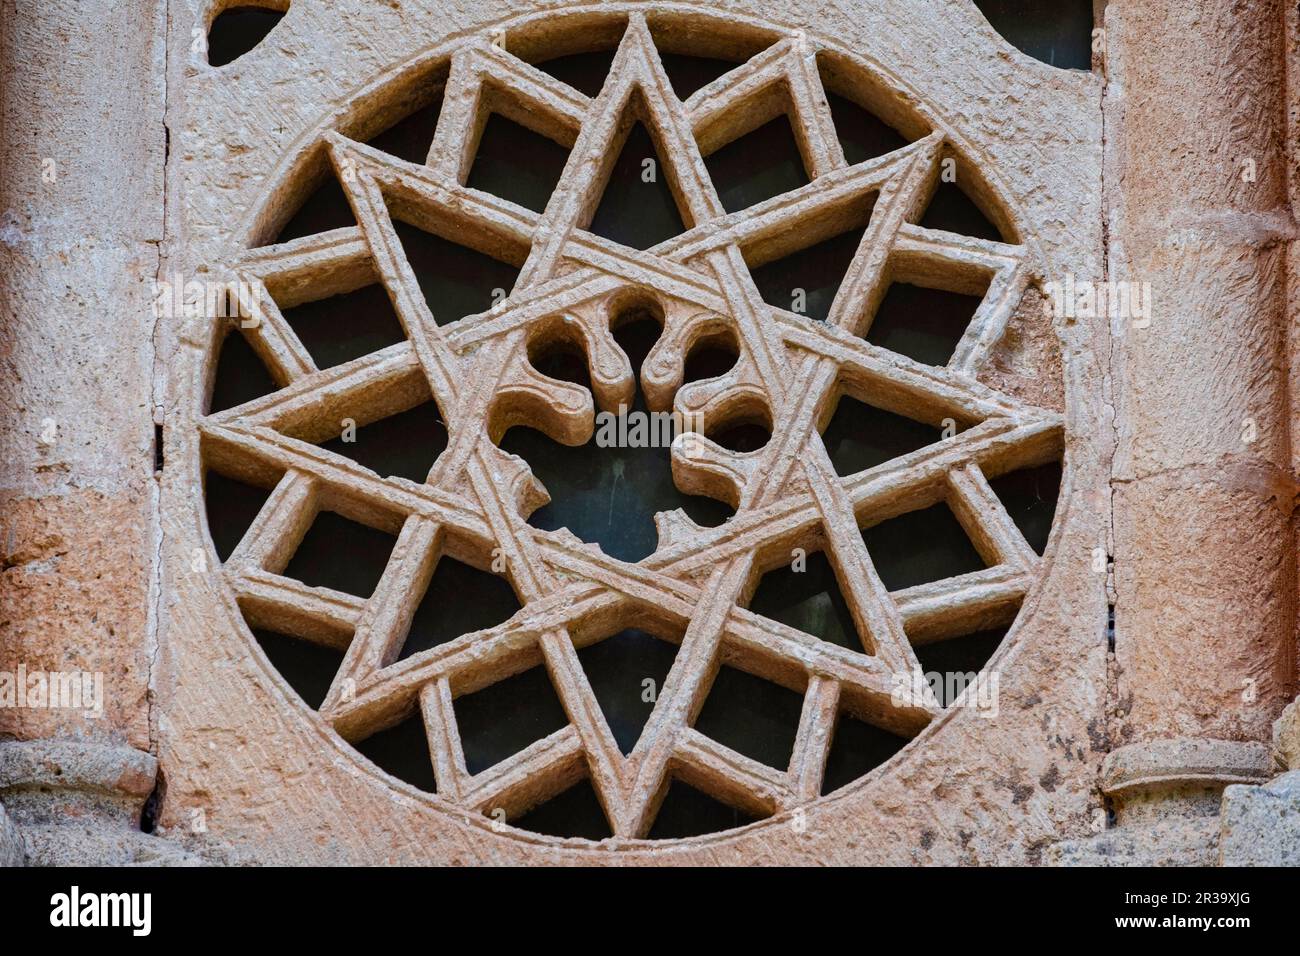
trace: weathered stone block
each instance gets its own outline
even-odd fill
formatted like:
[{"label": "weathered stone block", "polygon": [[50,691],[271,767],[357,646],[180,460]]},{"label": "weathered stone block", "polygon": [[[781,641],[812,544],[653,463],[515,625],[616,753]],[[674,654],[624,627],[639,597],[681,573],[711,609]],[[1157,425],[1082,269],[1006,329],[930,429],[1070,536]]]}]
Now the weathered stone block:
[{"label": "weathered stone block", "polygon": [[1291,771],[1262,786],[1233,785],[1225,789],[1220,824],[1220,845],[1221,863],[1225,866],[1300,866],[1300,771]]}]

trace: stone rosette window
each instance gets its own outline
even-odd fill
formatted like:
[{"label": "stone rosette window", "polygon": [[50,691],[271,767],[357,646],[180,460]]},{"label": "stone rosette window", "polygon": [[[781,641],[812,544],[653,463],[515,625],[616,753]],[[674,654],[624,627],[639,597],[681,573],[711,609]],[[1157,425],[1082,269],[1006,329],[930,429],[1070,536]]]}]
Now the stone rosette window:
[{"label": "stone rosette window", "polygon": [[[747,824],[804,807],[859,782],[955,705],[922,676],[972,661],[987,692],[1001,640],[1041,575],[1063,452],[1063,404],[1052,323],[1039,306],[1045,267],[995,177],[850,53],[812,32],[623,3],[603,12],[550,13],[456,39],[370,84],[272,184],[229,255],[248,319],[225,322],[211,345],[200,443],[207,491],[244,501],[245,521],[208,506],[224,580],[285,689],[373,765],[426,768],[384,779],[437,805],[484,815],[500,828],[547,829],[535,814],[580,792],[598,811],[596,824],[559,835],[630,840],[683,834],[657,823],[682,786],[727,808],[699,818],[695,832]],[[571,532],[529,523],[551,496],[529,460],[501,449],[511,428],[526,425],[569,447],[591,441],[597,412],[634,406],[639,388],[645,407],[698,425],[668,456],[676,489],[720,504],[726,517],[709,527],[679,509],[657,514],[654,551],[626,561]],[[601,207],[626,144],[647,135],[680,225],[652,242]],[[499,292],[478,305],[430,281],[451,246],[491,261],[475,275],[501,275]],[[492,176],[478,161],[502,120],[540,138],[518,178]],[[773,122],[789,132],[799,161],[782,175],[734,180]],[[653,319],[659,331],[638,367],[617,334],[629,316]],[[796,284],[800,261],[843,259],[839,276],[815,289]],[[465,604],[496,587],[506,616],[488,621],[454,600],[463,580]],[[723,691],[733,706],[754,706],[758,729],[731,742]],[[692,378],[692,356],[720,344],[735,358],[727,368]],[[330,583],[378,556],[377,574],[363,594]],[[556,350],[580,356],[577,382],[544,373]],[[241,352],[268,380],[250,391],[227,367]],[[612,698],[592,676],[591,655],[605,645],[602,673],[623,675]],[[579,83],[581,57],[605,59],[598,83]],[[813,634],[807,603],[830,608]],[[431,581],[454,574],[430,608]],[[351,447],[346,430],[379,436]],[[333,569],[306,554],[325,546]],[[742,425],[756,438],[726,441]]]}]

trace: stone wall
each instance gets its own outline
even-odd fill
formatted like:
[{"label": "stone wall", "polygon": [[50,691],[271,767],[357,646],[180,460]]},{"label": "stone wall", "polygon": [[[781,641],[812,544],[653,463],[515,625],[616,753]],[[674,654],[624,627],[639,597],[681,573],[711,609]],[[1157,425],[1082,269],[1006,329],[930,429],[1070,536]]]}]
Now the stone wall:
[{"label": "stone wall", "polygon": [[1014,51],[965,0],[842,3],[807,14],[802,3],[710,3],[711,14],[776,23],[836,41],[877,69],[900,103],[969,151],[1012,213],[1043,274],[1152,283],[1156,311],[1145,329],[1092,319],[1057,323],[1064,382],[1067,473],[1053,545],[997,664],[1002,678],[999,716],[950,710],[886,767],[831,797],[746,830],[650,846],[633,841],[602,848],[512,832],[385,778],[294,697],[253,646],[230,588],[206,556],[198,427],[212,346],[211,328],[154,318],[154,282],[218,272],[275,208],[279,193],[328,129],[384,102],[380,83],[443,42],[523,22],[551,4],[486,0],[468,5],[295,0],[271,41],[225,69],[209,68],[196,44],[213,12],[201,3],[0,0],[0,554],[0,670],[100,672],[104,714],[49,708],[0,708],[0,862],[507,863],[1218,863],[1255,862],[1245,851],[1265,831],[1272,861],[1295,861],[1295,832],[1270,828],[1296,796],[1289,778],[1255,789],[1281,767],[1269,753],[1273,722],[1296,691],[1296,467],[1294,237],[1296,9],[1271,0],[1222,5],[1137,0],[1106,6],[1100,71],[1060,72]]}]

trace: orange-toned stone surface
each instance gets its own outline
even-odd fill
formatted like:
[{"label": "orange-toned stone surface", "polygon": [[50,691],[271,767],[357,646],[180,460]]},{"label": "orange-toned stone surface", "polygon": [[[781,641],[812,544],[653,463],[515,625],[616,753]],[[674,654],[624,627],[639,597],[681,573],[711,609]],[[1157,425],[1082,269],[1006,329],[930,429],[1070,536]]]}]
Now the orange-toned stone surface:
[{"label": "orange-toned stone surface", "polygon": [[0,416],[0,671],[84,671],[103,675],[104,717],[88,720],[80,710],[0,707],[0,737],[81,736],[150,748],[148,689],[156,637],[151,576],[156,569],[157,487],[153,479],[154,319],[149,306],[163,231],[163,4],[150,2],[95,14],[65,6],[38,8],[6,2],[0,10]]},{"label": "orange-toned stone surface", "polygon": [[[0,12],[0,146],[0,669],[102,671],[106,712],[0,709],[0,862],[811,864],[1217,863],[1296,852],[1269,816],[1294,803],[1293,782],[1250,789],[1269,775],[1271,726],[1296,689],[1294,233],[1296,10],[1273,0],[1230,7],[1148,0],[1106,6],[1094,73],[1057,70],[1015,51],[966,0],[556,4],[493,0],[458,5],[299,0],[253,52],[216,69],[197,43],[220,6],[155,2],[134,17]],[[771,423],[769,445],[742,455],[703,439],[673,452],[676,484],[738,508],[727,526],[704,530],[680,512],[659,515],[660,549],[636,565],[526,521],[549,492],[496,442],[512,423],[531,423],[572,444],[591,436],[594,414],[630,397],[637,374],[652,406],[698,415],[706,430],[759,409]],[[651,127],[687,232],[647,252],[629,250],[584,231],[631,114]],[[677,664],[636,749],[619,752],[575,652],[630,623],[680,640]],[[531,748],[475,775],[464,766],[453,699],[532,666],[545,666],[570,723]],[[774,770],[691,729],[720,659],[805,695],[790,767]],[[430,314],[393,232],[394,216],[523,266],[518,285],[490,311],[442,328]],[[989,568],[968,578],[887,593],[857,530],[943,499],[948,501]],[[465,187],[482,99],[576,154],[542,214]],[[524,608],[503,625],[396,662],[414,607],[441,555],[506,575]],[[828,550],[867,653],[847,652],[745,610],[758,578],[796,547]],[[925,367],[863,341],[890,278],[986,295],[947,368]],[[281,311],[374,280],[386,286],[409,341],[322,372]],[[724,213],[701,157],[782,111],[789,113],[811,185],[743,213]],[[877,193],[865,240],[825,324],[762,303],[746,270],[859,222],[866,194]],[[317,448],[349,416],[363,425],[434,397],[452,437],[425,484],[379,476]],[[368,600],[306,586],[281,572],[322,507],[398,536],[385,578]],[[922,452],[849,478],[836,475],[817,436],[842,393],[962,431]],[[997,680],[996,714],[892,692],[918,666],[912,645],[1015,621],[981,680]],[[1046,554],[1033,553],[988,486],[1001,472],[1064,457],[1064,481]],[[250,623],[339,649],[344,663],[319,712],[306,707],[257,646]],[[764,820],[685,841],[645,839],[668,779],[674,777]],[[913,738],[890,761],[827,797],[819,790],[839,711]],[[249,327],[150,313],[154,281],[243,279],[259,322]],[[582,777],[590,779],[615,836],[599,843],[531,834],[509,823]],[[352,744],[412,713],[424,722],[439,793],[425,794],[365,761]],[[211,546],[204,504],[205,468],[263,486],[272,496],[224,567]],[[1151,322],[1053,314],[1046,286],[1064,280],[1150,283]],[[851,166],[820,92],[824,81],[867,104],[910,142],[895,153]],[[225,334],[244,335],[282,388],[268,397],[208,415],[213,370]],[[1004,241],[939,234],[917,222],[949,159]],[[277,245],[278,230],[325,174],[341,180],[358,225]],[[445,103],[426,163],[400,161],[365,143],[438,89]],[[605,91],[582,95],[528,64],[597,46],[620,51]],[[660,67],[659,52],[720,55],[746,64],[682,102]],[[642,370],[630,368],[608,325],[630,302],[661,315],[665,332]],[[723,330],[742,344],[736,367],[719,380],[680,387],[683,359],[696,340]],[[565,339],[587,353],[593,394],[536,373],[528,348]],[[155,477],[154,422],[161,421],[164,469]],[[1227,782],[1235,807],[1221,829],[1218,800]],[[163,840],[135,830],[146,811]],[[1294,752],[1285,719],[1275,751]]]},{"label": "orange-toned stone surface", "polygon": [[[1273,720],[1295,693],[1295,551],[1289,544],[1297,488],[1290,458],[1282,244],[1295,234],[1286,194],[1283,114],[1275,106],[1286,81],[1279,40],[1280,4],[1265,3],[1246,21],[1227,10],[1159,1],[1136,4],[1108,32],[1113,111],[1124,133],[1108,141],[1111,180],[1110,276],[1151,282],[1154,307],[1148,328],[1116,328],[1117,488],[1115,531],[1117,608],[1119,685],[1124,740],[1196,734],[1230,740],[1266,740]],[[1189,59],[1173,48],[1151,49],[1151,30],[1194,38],[1199,47],[1233,41],[1224,57]],[[1204,97],[1192,92],[1232,82],[1233,97]],[[1171,101],[1187,102],[1188,110],[1169,110]]]},{"label": "orange-toned stone surface", "polygon": [[[1106,413],[1081,385],[1101,377],[1102,323],[1063,325],[1057,346],[1022,309],[1016,336],[981,381],[1061,381],[1062,391],[1025,384],[1027,405],[984,389],[974,380],[1028,285],[1065,272],[1084,278],[1097,260],[1100,145],[1095,76],[1057,72],[1013,52],[969,10],[927,25],[892,7],[870,29],[852,17],[802,34],[777,29],[755,8],[708,16],[688,5],[602,5],[601,20],[530,17],[525,4],[497,23],[487,5],[456,26],[436,11],[380,11],[365,18],[373,49],[318,41],[319,6],[296,4],[266,46],[221,70],[186,70],[179,176],[187,238],[171,268],[244,268],[281,306],[356,284],[372,256],[414,343],[390,358],[320,374],[297,352],[272,307],[249,337],[288,390],[200,422],[212,327],[172,327],[168,461],[164,485],[164,653],[160,734],[169,787],[162,823],[169,834],[231,860],[514,862],[528,861],[945,862],[1037,861],[1049,842],[1093,827],[1099,804],[1090,787],[1105,747],[1105,576],[1089,570],[1103,531],[1108,434],[1092,427]],[[638,566],[623,566],[566,536],[535,533],[521,519],[535,503],[526,473],[489,444],[501,421],[528,415],[571,439],[589,433],[592,407],[562,386],[528,379],[520,357],[525,332],[555,311],[571,310],[591,351],[597,403],[608,408],[629,388],[630,372],[601,340],[609,295],[630,284],[658,297],[668,331],[648,366],[666,405],[694,315],[711,314],[740,333],[745,355],[711,395],[681,391],[677,407],[722,417],[746,390],[765,396],[775,438],[749,461],[703,444],[703,459],[675,459],[677,481],[740,504],[742,514],[804,501],[810,525],[823,522],[877,654],[841,656],[729,609],[747,596],[752,561],[768,566],[803,534],[797,521],[784,535],[760,518],[729,553],[688,522],[660,520],[661,551]],[[773,204],[772,227],[751,213],[724,219],[683,128],[722,142],[754,123],[745,83],[762,85],[765,71],[791,84],[814,182],[803,195],[832,209],[846,190],[884,187],[867,245],[888,251],[899,278],[948,282],[990,267],[1000,276],[948,370],[933,374],[861,346],[862,314],[881,291],[883,258],[862,257],[840,298],[840,338],[747,301],[734,247],[771,258],[815,237],[817,217]],[[600,182],[573,162],[543,218],[463,190],[460,123],[470,120],[477,70],[531,99],[534,122],[593,158],[608,154],[620,89],[637,89],[671,165],[674,192],[697,226],[654,260],[569,234]],[[933,502],[944,486],[900,470],[893,486],[829,477],[802,443],[836,381],[939,422],[949,408],[975,426],[933,459],[979,545],[1005,563],[972,592],[938,588],[898,605],[854,554],[855,523]],[[935,637],[1006,587],[1028,589],[1014,631],[992,664],[1001,681],[998,716],[890,702],[888,676],[910,656],[900,625],[908,615]],[[422,316],[377,197],[382,184],[395,214],[435,229],[441,216],[500,251],[521,244],[525,274],[500,309],[442,331]],[[432,474],[433,495],[340,474],[294,441],[327,437],[348,404],[363,400],[365,419],[393,413],[410,389],[381,385],[423,377],[448,413],[453,441]],[[761,768],[684,727],[722,646],[740,648],[809,696],[790,773]],[[603,637],[624,618],[688,625],[676,672],[632,756],[617,754],[567,646]],[[526,609],[500,629],[384,670],[438,548],[483,566],[498,545]],[[458,764],[449,698],[544,660],[573,724],[535,749],[471,779]],[[388,588],[350,606],[280,579],[284,535],[300,534],[321,501],[401,534]],[[852,86],[914,142],[906,151],[848,170],[799,70],[823,46]],[[319,716],[298,704],[251,644],[235,602],[262,621],[330,637],[358,623],[343,671]],[[975,461],[990,475],[1061,452],[1069,463],[1053,542],[1042,562],[988,513]],[[224,571],[191,571],[193,548],[206,548],[198,472],[201,434],[207,464],[269,487],[286,464],[291,470]],[[874,721],[920,736],[887,766],[828,798],[813,799],[837,697]],[[641,842],[669,770],[769,818],[746,829],[688,841]],[[497,825],[485,813],[501,805],[509,818],[572,780],[590,774],[617,835],[599,845],[541,837]],[[930,236],[912,226],[945,155],[953,155],[1016,247]],[[400,165],[356,144],[396,117],[428,65],[455,56],[428,167]],[[363,738],[419,702],[430,735],[440,793],[425,796],[360,760],[340,737]],[[349,189],[361,228],[283,248],[242,251],[272,236],[327,155]],[[574,96],[516,60],[606,34],[612,18],[630,18],[604,100]],[[779,43],[682,107],[657,72],[656,44],[702,53],[755,33]],[[923,69],[942,49],[950,71]],[[211,153],[213,135],[241,148]],[[197,809],[207,830],[186,832]],[[504,51],[485,42],[504,29]],[[271,51],[295,50],[291,66]]]}]

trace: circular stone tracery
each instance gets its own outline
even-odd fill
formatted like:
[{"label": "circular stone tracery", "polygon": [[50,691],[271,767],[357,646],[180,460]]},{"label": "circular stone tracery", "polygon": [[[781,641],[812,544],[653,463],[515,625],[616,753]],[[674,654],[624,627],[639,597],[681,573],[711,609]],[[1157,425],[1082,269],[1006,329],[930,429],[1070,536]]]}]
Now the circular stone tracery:
[{"label": "circular stone tracery", "polygon": [[[428,746],[432,801],[513,823],[587,779],[613,837],[655,837],[658,812],[674,780],[735,808],[727,826],[809,804],[846,774],[831,751],[851,720],[897,741],[876,763],[941,714],[944,702],[922,678],[917,649],[1011,623],[1042,563],[989,481],[1061,458],[1061,417],[980,382],[1032,280],[1025,246],[931,228],[921,223],[953,151],[940,132],[923,132],[893,150],[849,162],[824,87],[818,46],[804,34],[718,33],[717,48],[754,54],[681,100],[659,48],[694,44],[697,32],[623,8],[610,19],[574,21],[572,36],[609,36],[614,58],[602,85],[584,93],[528,62],[573,50],[557,25],[470,37],[349,134],[327,132],[321,146],[356,222],[241,252],[235,265],[258,323],[241,331],[275,382],[269,394],[213,411],[201,422],[205,467],[212,473],[270,491],[222,566],[250,626],[335,657],[319,694],[319,717],[383,767],[389,749]],[[527,519],[547,498],[526,462],[496,447],[510,425],[528,424],[569,445],[591,438],[595,411],[630,406],[637,379],[610,325],[633,306],[650,310],[663,326],[639,373],[647,407],[699,424],[700,438],[674,445],[670,466],[678,489],[729,503],[737,513],[718,528],[702,528],[680,511],[658,514],[659,547],[639,563],[620,562],[565,531],[539,531]],[[643,251],[591,231],[614,161],[637,122],[650,132],[683,229]],[[490,115],[503,115],[570,151],[553,191],[537,211],[472,186],[475,155]],[[729,213],[704,159],[779,116],[788,117],[809,183]],[[955,519],[983,568],[901,587],[884,580],[868,538],[894,519],[937,510]],[[520,271],[493,307],[459,317],[433,314],[406,235],[414,229],[469,248]],[[931,365],[872,342],[872,327],[889,304],[891,284],[982,298],[946,362]],[[627,737],[579,653],[634,629],[674,646],[641,731]],[[402,340],[323,361],[288,312],[377,283],[388,293]],[[709,735],[711,695],[751,676],[795,694],[787,756],[744,754]],[[820,557],[838,589],[854,647],[747,609],[765,575]],[[448,566],[507,579],[520,611],[421,647],[412,646],[431,579]],[[755,277],[764,267],[857,228],[862,231],[821,322],[766,302]],[[932,428],[932,442],[842,475],[820,435],[851,400]],[[445,426],[445,447],[427,469],[400,477],[357,461],[339,434],[382,425],[432,402]],[[375,545],[375,531],[393,538],[372,593],[313,585],[300,558],[313,534],[331,539],[339,565]],[[542,375],[528,358],[559,338],[585,353],[591,390]],[[683,385],[683,369],[695,346],[723,336],[737,345],[737,361],[722,375]],[[397,126],[379,137],[364,136],[428,102],[443,83],[435,131],[422,157]],[[771,438],[754,452],[735,452],[705,437],[757,412],[770,424]],[[491,690],[538,691],[555,696],[515,733],[518,714],[484,702]],[[303,196],[309,163],[269,206],[275,219]],[[282,673],[296,666],[296,652],[262,643]],[[970,188],[1010,231],[973,170]],[[444,605],[432,615],[444,623],[474,618]],[[485,729],[487,745],[467,748],[466,727]]]}]

